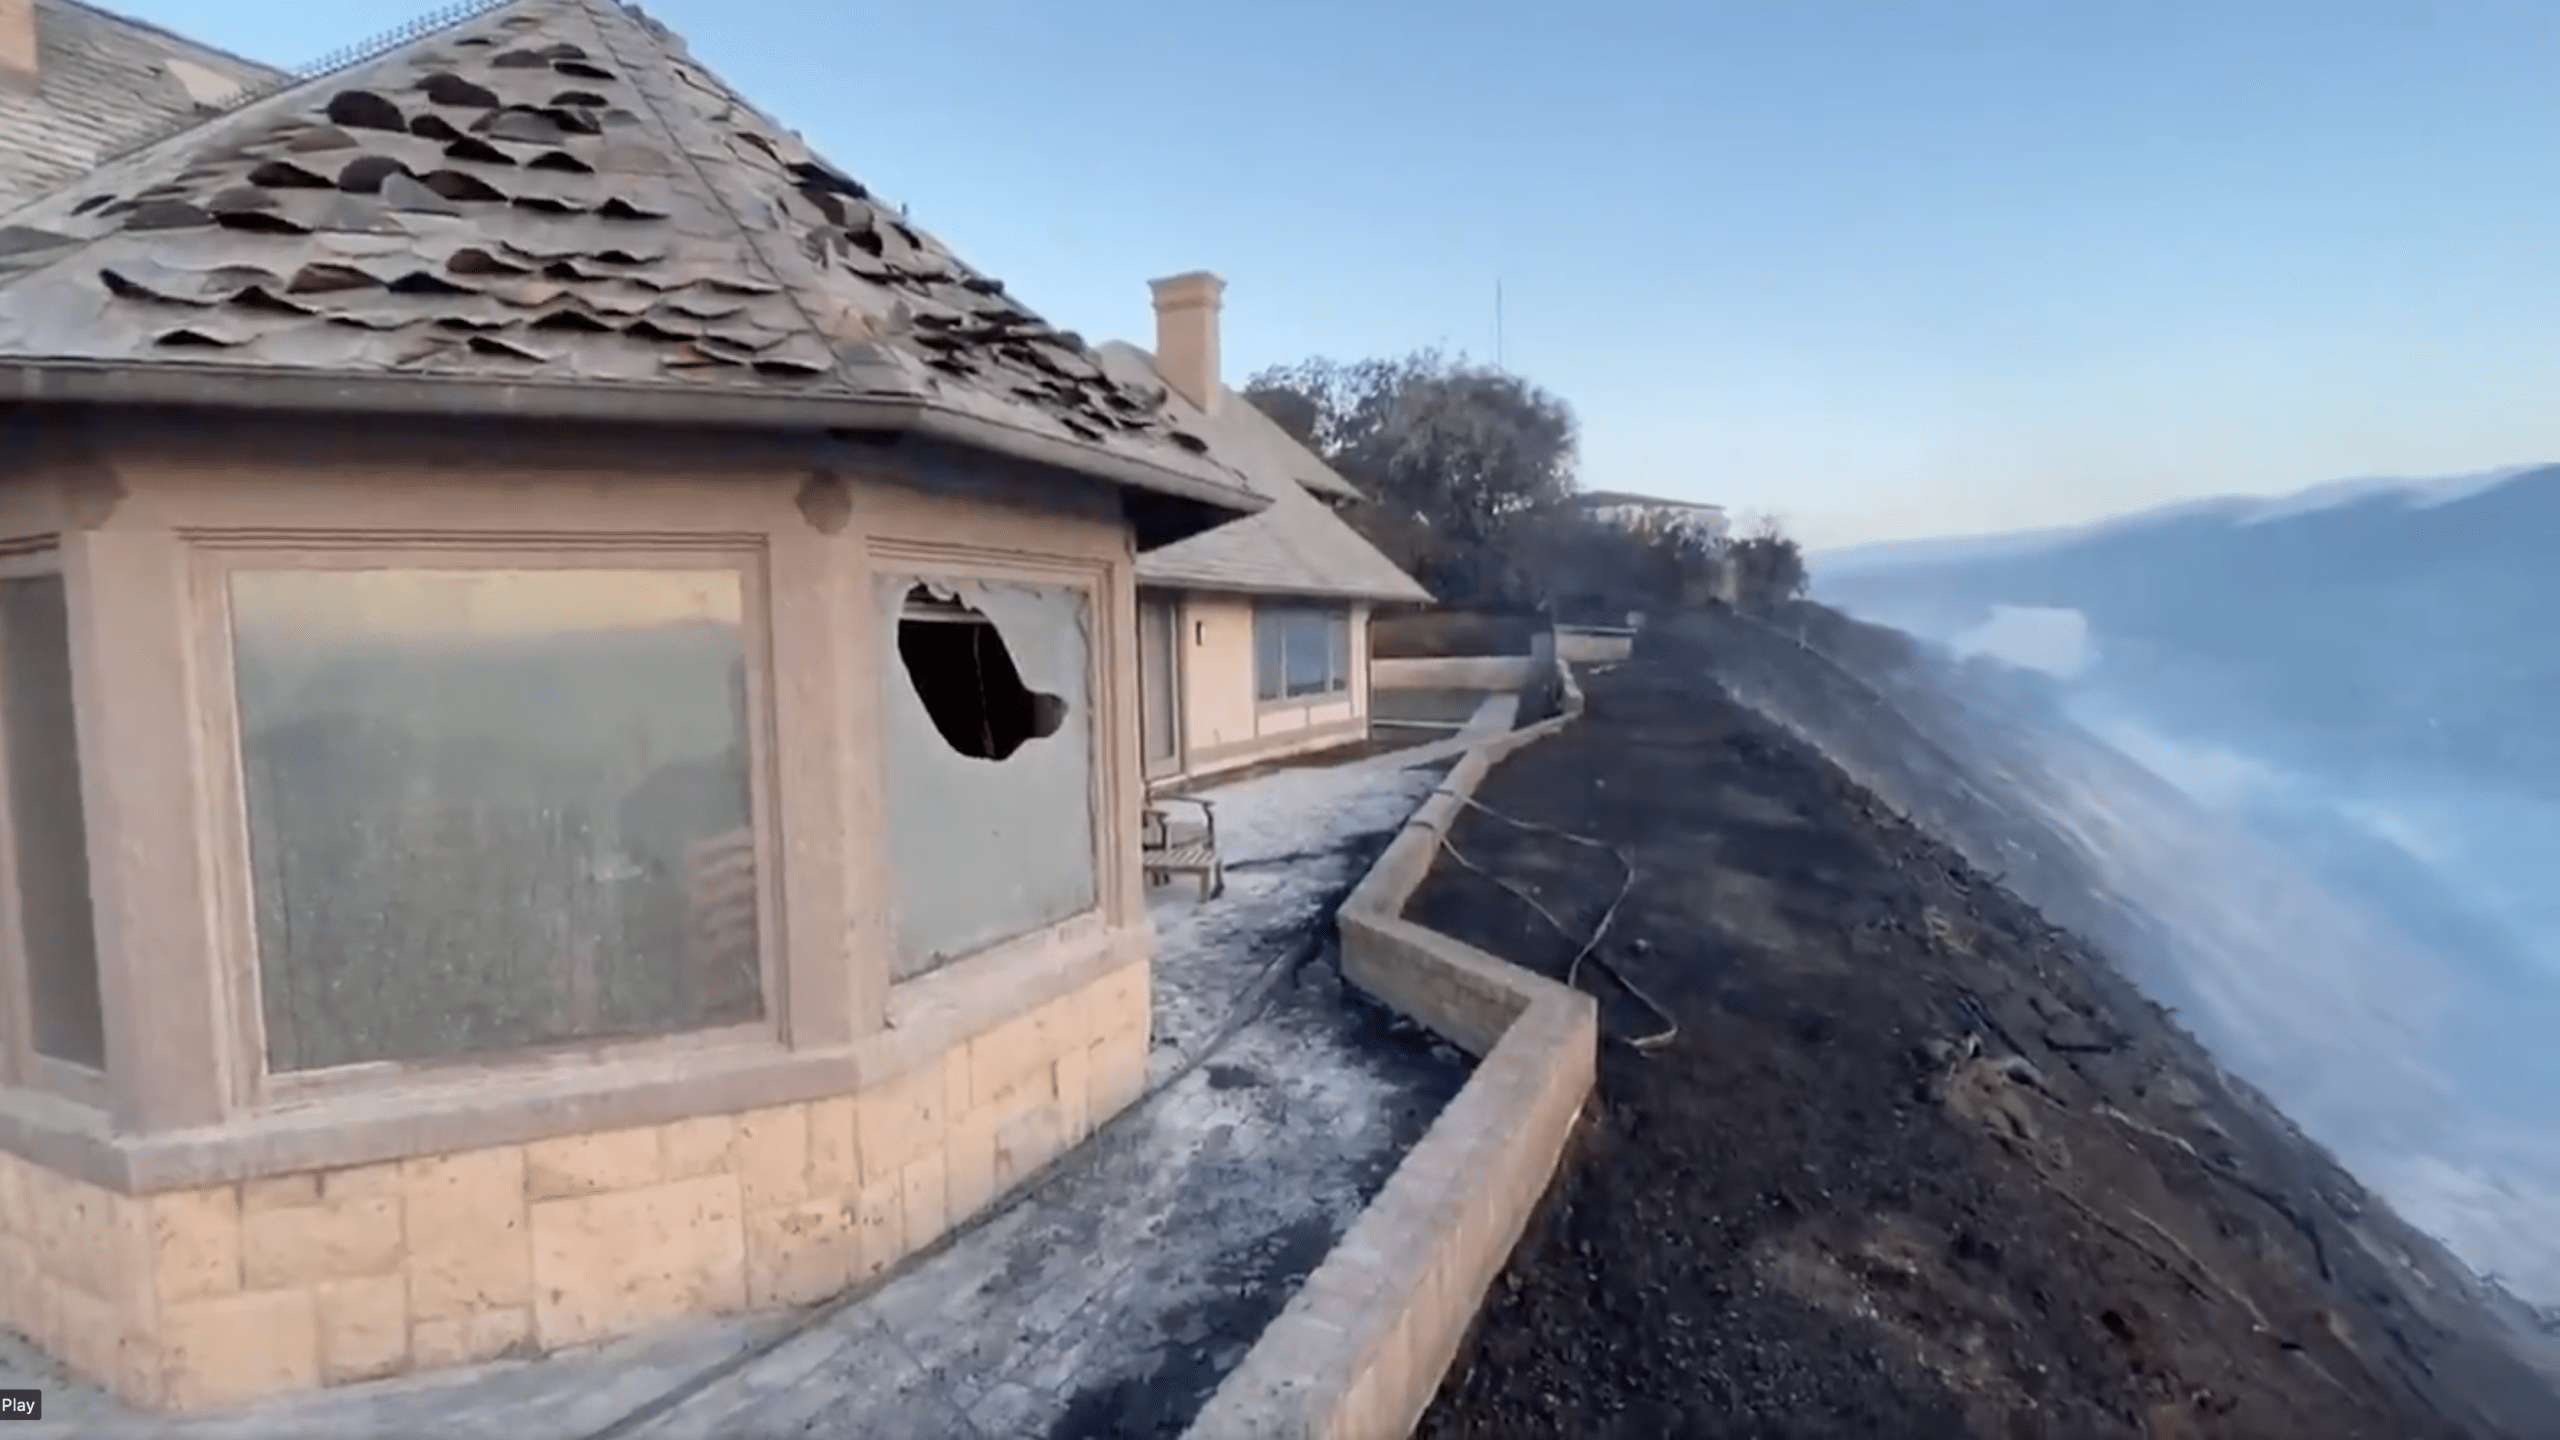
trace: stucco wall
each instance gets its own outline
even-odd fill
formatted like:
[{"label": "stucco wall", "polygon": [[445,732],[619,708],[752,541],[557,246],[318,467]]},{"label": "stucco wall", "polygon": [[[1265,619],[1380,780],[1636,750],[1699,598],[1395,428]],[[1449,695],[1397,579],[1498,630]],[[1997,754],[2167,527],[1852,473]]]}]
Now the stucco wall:
[{"label": "stucco wall", "polygon": [[1183,773],[1195,777],[1364,740],[1368,734],[1370,647],[1367,606],[1354,606],[1351,630],[1351,687],[1347,692],[1306,702],[1263,703],[1257,696],[1254,639],[1255,602],[1249,597],[1187,592],[1181,596],[1182,708],[1185,724]]},{"label": "stucco wall", "polygon": [[1180,632],[1183,737],[1186,754],[1212,752],[1238,745],[1250,745],[1258,736],[1253,639],[1253,606],[1249,599],[1192,592],[1181,595]]},{"label": "stucco wall", "polygon": [[[0,1319],[138,1403],[189,1406],[629,1332],[668,1317],[812,1298],[873,1272],[984,1205],[1134,1097],[1144,1072],[1151,937],[1137,875],[1133,554],[1116,499],[1101,487],[934,451],[800,451],[733,437],[654,434],[617,444],[589,432],[265,425],[125,415],[108,431],[55,423],[0,452],[0,548],[54,547],[70,584],[80,742],[91,861],[110,1067],[92,1094],[51,1087],[10,1050],[0,1067]],[[730,1029],[417,1066],[267,1074],[226,670],[204,663],[221,632],[225,557],[354,550],[392,565],[506,566],[527,544],[558,556],[712,548],[751,557],[761,779],[752,850],[772,900],[760,928],[765,1014]],[[892,846],[961,874],[986,860],[966,826],[892,828],[879,734],[904,677],[875,598],[880,575],[1079,588],[1090,608],[1087,803],[1049,842],[1090,858],[1090,899],[1078,913],[908,981],[896,981]]]}]

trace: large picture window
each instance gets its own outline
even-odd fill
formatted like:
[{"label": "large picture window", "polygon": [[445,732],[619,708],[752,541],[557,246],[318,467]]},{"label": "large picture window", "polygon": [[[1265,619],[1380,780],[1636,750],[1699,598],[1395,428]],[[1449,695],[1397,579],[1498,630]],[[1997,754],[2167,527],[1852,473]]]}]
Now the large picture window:
[{"label": "large picture window", "polygon": [[746,566],[715,568],[232,568],[227,577],[260,1009],[269,1071],[295,1072],[373,1062],[445,1060],[496,1051],[739,1025],[763,1016],[751,618]]},{"label": "large picture window", "polygon": [[27,1045],[36,1055],[93,1070],[105,1068],[104,1026],[72,691],[71,647],[66,586],[59,571],[0,575],[0,754],[5,754],[7,867],[18,974],[23,977]]},{"label": "large picture window", "polygon": [[1348,608],[1295,604],[1262,604],[1255,611],[1255,663],[1257,698],[1267,702],[1316,698],[1349,691],[1351,683],[1351,616]]}]

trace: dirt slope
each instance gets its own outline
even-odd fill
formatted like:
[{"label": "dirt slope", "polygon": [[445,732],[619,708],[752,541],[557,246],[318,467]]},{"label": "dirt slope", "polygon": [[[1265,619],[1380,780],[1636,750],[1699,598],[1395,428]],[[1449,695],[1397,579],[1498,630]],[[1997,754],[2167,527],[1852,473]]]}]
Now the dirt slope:
[{"label": "dirt slope", "polygon": [[[2315,1150],[2231,1092],[2155,1008],[2129,997],[2091,952],[1889,811],[1818,755],[1720,693],[1704,651],[1664,638],[1628,666],[1591,678],[1585,719],[1496,769],[1477,798],[1494,811],[1603,842],[1615,855],[1471,813],[1453,832],[1456,849],[1575,931],[1568,940],[1517,895],[1453,862],[1439,865],[1409,912],[1421,921],[1548,974],[1561,973],[1619,888],[1621,855],[1636,875],[1601,953],[1678,1020],[1678,1037],[1658,1051],[1605,1047],[1599,1108],[1573,1167],[1519,1251],[1422,1432],[1425,1436],[1691,1436],[2420,1437],[2560,1434],[2547,1392],[2469,1321],[2339,1228],[2373,1204]],[[1658,1029],[1654,1016],[1585,969],[1614,1035]]]}]

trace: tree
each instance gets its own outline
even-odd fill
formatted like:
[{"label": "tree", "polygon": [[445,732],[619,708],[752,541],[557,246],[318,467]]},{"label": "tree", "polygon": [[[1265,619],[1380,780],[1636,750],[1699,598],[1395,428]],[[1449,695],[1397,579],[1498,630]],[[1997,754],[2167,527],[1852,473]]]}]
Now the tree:
[{"label": "tree", "polygon": [[1764,610],[1801,597],[1808,587],[1809,575],[1800,545],[1784,533],[1775,520],[1763,519],[1748,536],[1730,545],[1728,558],[1734,569],[1734,595],[1740,607]]},{"label": "tree", "polygon": [[1573,505],[1547,506],[1515,527],[1512,555],[1525,584],[1533,584],[1559,619],[1591,623],[1619,623],[1628,611],[1655,612],[1703,605],[1715,597],[1725,562],[1721,546],[1689,529],[1647,518],[1627,523],[1599,519]]},{"label": "tree", "polygon": [[1464,605],[1517,605],[1527,598],[1516,552],[1522,525],[1575,492],[1576,421],[1565,401],[1510,373],[1425,350],[1400,359],[1343,363],[1320,359],[1261,372],[1245,388],[1247,399],[1369,495],[1350,515],[1353,524],[1448,603]]}]

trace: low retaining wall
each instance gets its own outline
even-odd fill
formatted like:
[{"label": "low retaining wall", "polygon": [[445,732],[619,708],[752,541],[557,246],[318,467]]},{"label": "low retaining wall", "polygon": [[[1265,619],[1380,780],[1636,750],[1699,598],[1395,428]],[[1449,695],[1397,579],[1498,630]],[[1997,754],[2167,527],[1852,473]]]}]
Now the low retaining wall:
[{"label": "low retaining wall", "polygon": [[1403,918],[1403,909],[1438,857],[1438,841],[1486,773],[1501,759],[1572,722],[1584,702],[1568,670],[1551,659],[1545,665],[1561,692],[1561,714],[1471,749],[1401,830],[1339,912],[1343,971],[1360,988],[1480,1058],[1474,1073],[1315,1273],[1221,1386],[1187,1433],[1194,1440],[1261,1440],[1279,1436],[1353,1440],[1393,1440],[1410,1434],[1439,1387],[1494,1279],[1505,1265],[1549,1183],[1596,1078],[1597,1008],[1592,998]]},{"label": "low retaining wall", "polygon": [[1375,658],[1370,663],[1370,684],[1373,689],[1426,689],[1512,691],[1528,688],[1538,671],[1537,662],[1528,656],[1469,656],[1424,658]]},{"label": "low retaining wall", "polygon": [[1622,662],[1631,657],[1635,630],[1617,627],[1561,626],[1533,637],[1533,654],[1426,657],[1376,657],[1370,661],[1370,682],[1373,689],[1436,689],[1512,691],[1531,689],[1549,669],[1548,651],[1565,664],[1602,664]]},{"label": "low retaining wall", "polygon": [[1635,630],[1622,627],[1575,626],[1557,626],[1555,634],[1558,657],[1565,662],[1575,664],[1601,664],[1623,662],[1632,656]]}]

